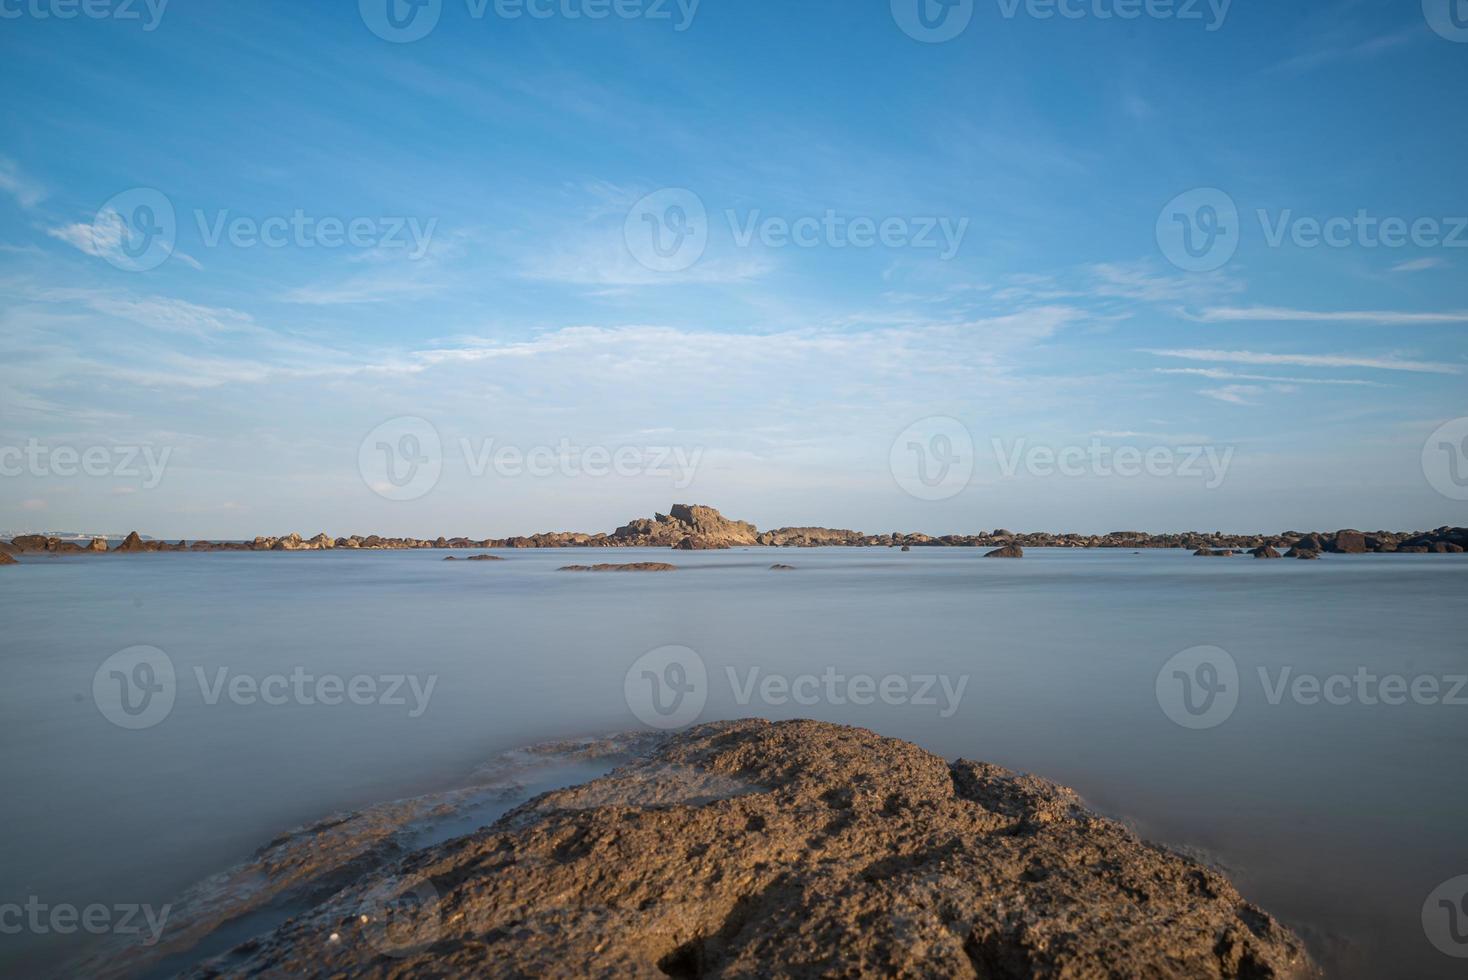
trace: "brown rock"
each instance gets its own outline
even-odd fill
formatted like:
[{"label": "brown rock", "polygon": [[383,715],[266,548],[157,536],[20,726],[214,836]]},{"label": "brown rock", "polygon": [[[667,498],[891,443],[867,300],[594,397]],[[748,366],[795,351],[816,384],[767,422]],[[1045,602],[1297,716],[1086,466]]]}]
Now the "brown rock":
[{"label": "brown rock", "polygon": [[1300,941],[1262,910],[1244,900],[1223,874],[1136,837],[1127,827],[1086,810],[1072,790],[981,762],[948,762],[908,743],[826,723],[742,721],[704,725],[673,737],[606,777],[538,797],[484,828],[370,871],[320,904],[186,975],[193,976],[360,976],[837,977],[1123,977],[1285,980],[1314,973]]},{"label": "brown rock", "polygon": [[142,541],[138,532],[134,531],[129,533],[123,541],[113,550],[119,553],[136,553],[148,551],[146,544]]},{"label": "brown rock", "polygon": [[1023,558],[1023,549],[1018,543],[1011,543],[988,552],[982,557],[991,558]]},{"label": "brown rock", "polygon": [[1272,547],[1268,545],[1262,545],[1250,551],[1250,554],[1257,559],[1277,559],[1282,557],[1280,553]]},{"label": "brown rock", "polygon": [[660,572],[677,570],[678,566],[659,562],[636,562],[617,564],[605,563],[588,566],[584,565],[572,565],[561,567],[559,571],[590,572]]},{"label": "brown rock", "polygon": [[1348,529],[1338,531],[1331,542],[1329,549],[1335,553],[1350,554],[1358,554],[1365,553],[1367,549],[1365,535],[1360,531]]},{"label": "brown rock", "polygon": [[0,551],[0,566],[11,565],[16,565],[20,563],[7,552]]}]

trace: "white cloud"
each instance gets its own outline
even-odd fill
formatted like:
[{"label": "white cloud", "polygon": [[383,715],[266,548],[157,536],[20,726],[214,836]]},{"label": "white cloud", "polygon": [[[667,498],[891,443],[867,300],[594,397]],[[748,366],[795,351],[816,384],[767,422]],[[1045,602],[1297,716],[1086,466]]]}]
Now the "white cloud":
[{"label": "white cloud", "polygon": [[1220,307],[1207,309],[1189,318],[1199,322],[1329,322],[1392,325],[1468,324],[1468,312],[1334,311],[1315,311],[1275,307]]},{"label": "white cloud", "polygon": [[45,198],[46,192],[41,186],[25,176],[15,162],[5,157],[0,157],[0,190],[10,194],[24,208],[29,209],[34,207]]},{"label": "white cloud", "polygon": [[1308,367],[1352,367],[1422,373],[1457,374],[1462,371],[1458,366],[1434,362],[1405,360],[1392,357],[1368,357],[1339,354],[1279,354],[1259,352],[1200,349],[1141,349],[1142,353],[1188,360],[1260,365],[1284,365]]},{"label": "white cloud", "polygon": [[1440,257],[1425,257],[1417,259],[1405,261],[1393,266],[1390,271],[1397,273],[1414,272],[1446,267],[1448,263]]},{"label": "white cloud", "polygon": [[1197,376],[1217,380],[1257,381],[1296,384],[1359,386],[1373,387],[1386,387],[1383,383],[1357,379],[1280,377],[1276,376],[1242,373],[1220,368],[1153,368],[1155,373],[1163,374]]}]

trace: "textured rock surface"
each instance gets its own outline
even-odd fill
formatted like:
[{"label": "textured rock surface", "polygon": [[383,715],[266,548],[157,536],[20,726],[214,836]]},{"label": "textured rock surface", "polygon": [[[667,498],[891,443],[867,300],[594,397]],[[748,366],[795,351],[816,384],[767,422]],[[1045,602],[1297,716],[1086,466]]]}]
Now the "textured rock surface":
[{"label": "textured rock surface", "polygon": [[485,829],[415,853],[362,877],[315,908],[193,970],[193,975],[436,977],[533,976],[900,976],[1010,978],[1274,978],[1313,975],[1299,942],[1263,911],[1245,902],[1221,874],[1138,839],[1121,825],[1089,813],[1067,789],[976,761],[947,762],[908,743],[826,723],[741,721],[706,725],[661,741],[644,757],[598,780],[538,797]]},{"label": "textured rock surface", "polygon": [[983,557],[990,558],[1023,558],[1023,550],[1021,546],[1017,544],[1011,543],[986,553]]},{"label": "textured rock surface", "polygon": [[563,566],[559,571],[586,572],[664,572],[677,570],[677,566],[672,564],[657,562],[636,562],[619,564],[605,563],[593,565],[573,565]]},{"label": "textured rock surface", "polygon": [[0,551],[0,566],[20,564],[19,562],[7,552]]}]

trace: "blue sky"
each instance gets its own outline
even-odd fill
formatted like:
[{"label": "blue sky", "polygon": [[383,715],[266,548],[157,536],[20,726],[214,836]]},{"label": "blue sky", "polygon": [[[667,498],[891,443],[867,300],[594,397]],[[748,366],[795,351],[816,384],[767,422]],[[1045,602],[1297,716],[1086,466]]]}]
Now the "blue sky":
[{"label": "blue sky", "polygon": [[[554,528],[602,529],[687,499],[766,525],[821,523],[880,530],[1425,527],[1464,522],[1466,503],[1434,488],[1423,448],[1436,429],[1468,413],[1466,44],[1419,3],[1197,4],[1194,16],[1113,16],[1128,0],[1087,0],[1052,18],[1043,4],[974,0],[962,33],[936,44],[909,36],[907,2],[623,2],[636,16],[585,17],[598,0],[559,0],[540,18],[444,0],[426,37],[397,44],[368,28],[383,5],[95,1],[103,17],[58,18],[66,0],[4,0],[0,29],[0,403],[0,529],[139,530],[168,537],[306,533],[508,534]],[[472,448],[636,449],[648,465],[605,476],[474,466]],[[376,431],[403,432],[426,420],[438,440],[432,485],[401,500],[370,473]],[[1123,477],[1090,463],[1065,474],[1004,459],[1095,446],[1157,452],[1163,471]],[[961,479],[925,494],[896,461],[914,425],[928,450],[945,453],[957,419]],[[647,216],[699,232],[700,251],[663,264],[638,236]],[[160,201],[174,213],[166,248],[132,236]],[[1190,260],[1176,236],[1189,229],[1199,244],[1222,201],[1223,243]],[[97,473],[72,475],[57,448],[108,453]],[[1193,446],[1229,460],[1220,480],[1187,469]],[[652,461],[674,448],[698,465],[672,474]],[[1383,245],[1374,231],[1387,218],[1416,231]],[[1310,223],[1334,220],[1336,244],[1314,244]],[[154,480],[129,452],[167,461]],[[891,235],[857,244],[862,222]],[[805,245],[781,236],[804,218]],[[361,233],[337,242],[331,222]]]}]

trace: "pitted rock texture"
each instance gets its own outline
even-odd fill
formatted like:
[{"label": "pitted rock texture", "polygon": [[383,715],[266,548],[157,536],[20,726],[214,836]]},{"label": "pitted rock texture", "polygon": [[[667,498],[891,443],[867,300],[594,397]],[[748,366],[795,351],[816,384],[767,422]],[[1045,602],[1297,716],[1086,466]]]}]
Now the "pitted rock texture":
[{"label": "pitted rock texture", "polygon": [[908,743],[828,723],[741,721],[705,725],[666,739],[644,757],[588,784],[539,796],[481,831],[418,852],[363,877],[305,915],[194,969],[192,975],[434,977],[529,976],[1131,978],[1277,978],[1315,975],[1298,940],[1211,869],[1141,840],[1121,825],[1086,810],[1070,790],[977,761],[948,762]]}]

